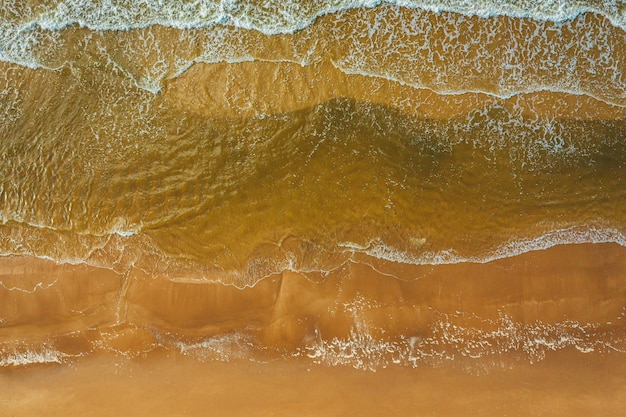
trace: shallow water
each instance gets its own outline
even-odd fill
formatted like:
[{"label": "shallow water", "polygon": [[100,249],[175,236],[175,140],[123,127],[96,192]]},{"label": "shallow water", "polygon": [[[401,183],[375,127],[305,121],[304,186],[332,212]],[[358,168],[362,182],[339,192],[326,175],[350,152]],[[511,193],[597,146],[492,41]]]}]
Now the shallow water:
[{"label": "shallow water", "polygon": [[[425,119],[384,106],[337,98],[303,110],[251,118],[211,118],[160,109],[149,119],[126,116],[96,125],[85,120],[84,107],[54,107],[3,140],[3,216],[2,251],[124,269],[134,264],[152,272],[167,267],[187,269],[201,277],[248,285],[283,269],[328,270],[358,251],[381,252],[385,257],[411,263],[445,263],[466,260],[482,261],[535,249],[529,241],[545,239],[545,245],[591,241],[623,242],[625,187],[623,181],[625,124],[620,120],[546,120],[528,117],[500,102],[451,119]],[[156,136],[140,133],[138,124],[145,124]]]}]

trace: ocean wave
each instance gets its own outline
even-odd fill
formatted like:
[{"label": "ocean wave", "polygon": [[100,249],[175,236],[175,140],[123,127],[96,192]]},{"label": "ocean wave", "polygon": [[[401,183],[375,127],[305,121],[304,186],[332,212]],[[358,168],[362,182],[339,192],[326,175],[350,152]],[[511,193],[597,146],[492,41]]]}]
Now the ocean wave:
[{"label": "ocean wave", "polygon": [[[492,22],[476,41],[484,44],[484,48],[461,40],[465,16],[504,16],[562,22],[589,12],[604,16],[617,27],[625,29],[622,3],[567,2],[423,1],[332,1],[303,5],[267,1],[264,7],[236,1],[181,3],[148,2],[114,3],[74,1],[61,1],[54,7],[27,8],[17,4],[0,6],[0,60],[32,68],[58,69],[71,64],[76,54],[88,53],[69,46],[73,41],[61,29],[78,26],[102,32],[140,30],[156,25],[181,30],[182,34],[170,34],[160,39],[153,36],[131,36],[110,50],[100,44],[98,52],[111,68],[122,72],[140,88],[155,94],[161,91],[164,80],[178,77],[196,63],[237,62],[251,61],[292,62],[307,66],[317,60],[331,58],[335,67],[345,73],[371,76],[447,94],[478,92],[504,97],[538,91],[553,91],[588,95],[616,105],[624,106],[623,74],[619,65],[621,43],[610,41],[616,34],[606,28],[610,24],[590,25],[587,18],[576,19],[573,23],[553,28],[523,23],[519,28]],[[322,32],[333,34],[328,41],[315,31],[302,36],[316,38],[312,46],[293,45],[293,56],[265,56],[252,46],[257,44],[246,31],[259,32],[267,36],[295,33],[311,26],[319,16],[334,14]],[[457,29],[451,32],[442,29],[440,18],[434,24],[420,12],[458,12],[459,16],[447,18]],[[546,39],[555,30],[563,35],[581,34],[576,44],[567,45]],[[208,28],[210,41],[193,40],[192,54],[183,47],[195,34],[186,30]],[[523,26],[532,32],[517,40],[513,34]],[[483,74],[485,67],[497,69],[488,78]],[[340,12],[357,9],[356,19]],[[439,57],[432,56],[432,51],[440,48],[445,52]],[[135,63],[147,60],[143,69],[134,68]],[[542,45],[540,54],[527,45]],[[346,21],[353,32],[344,30]],[[416,12],[406,16],[400,10]],[[90,34],[80,42],[89,43]],[[600,86],[594,78],[604,80]],[[381,8],[372,12],[374,5]],[[573,58],[567,53],[573,49]]]},{"label": "ocean wave", "polygon": [[560,22],[574,18],[584,13],[590,12],[605,16],[617,27],[626,28],[626,3],[621,0],[607,0],[600,2],[592,0],[573,1],[561,0],[544,1],[538,0],[472,0],[328,0],[315,2],[277,1],[258,2],[234,0],[198,0],[191,2],[153,0],[111,1],[66,0],[57,2],[47,8],[37,5],[25,5],[19,0],[6,1],[0,10],[4,21],[19,22],[20,30],[27,30],[36,26],[48,30],[58,30],[74,24],[94,30],[126,30],[160,25],[182,29],[204,27],[216,24],[223,24],[259,31],[269,35],[291,33],[311,25],[320,16],[345,10],[377,6],[381,4],[393,4],[404,7],[421,9],[437,13],[453,12],[471,16],[489,17],[503,15],[518,18],[524,18]]},{"label": "ocean wave", "polygon": [[[344,241],[325,249],[320,246],[316,254],[307,256],[293,251],[274,253],[269,257],[248,256],[238,267],[214,264],[211,268],[204,262],[191,262],[186,258],[180,258],[164,251],[150,238],[142,234],[137,235],[132,242],[118,235],[103,240],[85,241],[70,241],[74,244],[67,248],[65,253],[57,249],[69,243],[63,240],[53,241],[50,247],[37,247],[23,240],[4,247],[0,257],[13,256],[27,256],[49,261],[59,264],[84,265],[110,270],[125,276],[134,269],[150,275],[169,274],[171,282],[184,283],[219,283],[241,289],[252,288],[266,280],[288,272],[310,276],[326,277],[350,264],[367,264],[381,274],[401,279],[393,273],[387,273],[385,266],[370,264],[371,259],[397,264],[430,266],[468,263],[483,264],[503,259],[512,258],[529,252],[546,250],[561,245],[596,244],[611,243],[626,247],[626,234],[616,229],[587,226],[576,226],[564,229],[553,230],[534,237],[516,237],[501,245],[491,248],[482,248],[478,254],[467,254],[470,249],[452,248],[436,251],[420,250],[428,245],[426,239],[410,238],[412,250],[401,249],[387,243],[381,238],[374,239],[366,244]],[[38,290],[48,288],[54,284],[37,284],[29,288],[7,287],[0,282],[0,287],[10,290],[32,293]]]},{"label": "ocean wave", "polygon": [[117,235],[121,237],[130,237],[136,235],[141,232],[141,227],[124,227],[120,221],[115,221],[113,225],[108,230],[94,231],[77,231],[66,228],[26,221],[23,219],[19,219],[5,218],[0,212],[0,227],[9,224],[18,224],[37,229],[45,229],[56,232],[72,232],[81,235],[99,237],[105,237],[111,235]]},{"label": "ocean wave", "polygon": [[460,96],[468,94],[483,94],[505,100],[517,97],[539,93],[553,93],[557,94],[562,93],[574,96],[586,96],[615,107],[626,107],[626,103],[623,99],[625,94],[617,88],[618,94],[604,95],[596,91],[588,90],[569,85],[550,85],[547,81],[544,85],[534,84],[508,84],[501,82],[498,91],[491,91],[481,88],[451,88],[448,86],[432,85],[409,79],[404,79],[393,73],[387,71],[377,70],[370,68],[363,68],[358,65],[352,65],[349,63],[333,62],[333,64],[338,70],[347,75],[358,75],[369,77],[384,79],[392,82],[411,87],[417,90],[428,90],[440,95]]},{"label": "ocean wave", "polygon": [[594,243],[613,243],[626,247],[626,235],[619,230],[589,226],[576,226],[570,228],[554,230],[536,237],[514,239],[487,252],[482,256],[463,256],[454,248],[436,252],[426,252],[417,254],[395,248],[378,239],[370,242],[366,245],[362,245],[352,242],[342,242],[338,246],[341,251],[353,253],[362,253],[374,258],[397,263],[415,265],[439,265],[465,263],[478,263],[483,264],[498,260],[517,256],[528,252],[545,250],[558,245],[564,245]]}]

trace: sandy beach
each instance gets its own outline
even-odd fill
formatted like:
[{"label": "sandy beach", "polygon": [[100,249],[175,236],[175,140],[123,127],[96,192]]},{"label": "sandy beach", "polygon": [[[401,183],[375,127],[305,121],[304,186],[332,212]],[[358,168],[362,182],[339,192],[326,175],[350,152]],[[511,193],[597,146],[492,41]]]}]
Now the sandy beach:
[{"label": "sandy beach", "polygon": [[304,416],[383,416],[391,414],[422,416],[490,416],[495,413],[505,416],[560,416],[583,415],[621,416],[626,411],[623,387],[626,382],[623,355],[584,355],[577,353],[561,352],[552,355],[540,364],[517,364],[514,369],[497,370],[487,375],[475,376],[451,369],[384,369],[374,373],[347,368],[310,367],[294,359],[267,364],[200,362],[190,358],[161,354],[130,362],[126,360],[109,356],[91,357],[80,361],[71,367],[51,365],[43,368],[31,368],[14,371],[3,370],[0,376],[3,392],[0,403],[6,415],[23,416],[44,413],[49,416],[80,415],[107,416],[124,413],[140,416],[165,415],[169,416],[246,415],[288,416],[296,414]]},{"label": "sandy beach", "polygon": [[[220,284],[187,284],[134,272],[126,280],[106,270],[78,265],[57,265],[50,261],[16,257],[2,258],[2,361],[8,361],[12,353],[41,351],[37,344],[54,353],[49,363],[3,366],[0,375],[2,409],[10,416],[85,414],[101,416],[123,413],[138,415],[244,415],[253,411],[262,415],[387,415],[392,412],[407,415],[466,416],[501,415],[621,415],[624,411],[626,328],[625,248],[613,244],[560,246],[487,263],[405,267],[398,277],[384,276],[366,264],[355,264],[318,282],[316,278],[288,272],[243,290]],[[401,336],[434,341],[428,354],[440,354],[440,361],[427,356],[402,363],[389,362],[374,349],[377,341],[386,349]],[[244,331],[256,347],[223,345],[207,355],[192,347],[192,343]],[[358,346],[350,359],[337,349],[318,356],[311,346],[351,339]],[[502,317],[507,317],[508,328],[497,324]],[[361,305],[358,318],[350,306]],[[457,329],[441,333],[443,316],[445,327]],[[517,348],[508,341],[517,338]]]},{"label": "sandy beach", "polygon": [[469,1],[379,3],[349,2],[124,0],[123,2],[37,1],[0,3],[0,416],[294,416],[622,416],[626,414],[626,50],[624,7],[610,2]]}]

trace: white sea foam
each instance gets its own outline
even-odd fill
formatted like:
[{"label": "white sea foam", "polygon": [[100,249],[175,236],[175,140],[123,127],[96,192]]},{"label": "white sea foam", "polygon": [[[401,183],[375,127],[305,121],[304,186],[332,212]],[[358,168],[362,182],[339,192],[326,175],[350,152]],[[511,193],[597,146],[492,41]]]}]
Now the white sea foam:
[{"label": "white sea foam", "polygon": [[[626,107],[626,102],[622,101],[626,96],[626,90],[616,81],[614,93],[606,95],[598,91],[593,91],[571,85],[552,85],[547,81],[542,84],[535,83],[529,84],[524,83],[523,77],[518,77],[517,82],[507,83],[501,79],[499,83],[500,89],[496,91],[490,91],[479,88],[454,88],[444,83],[437,85],[431,85],[423,82],[419,78],[411,79],[403,69],[397,69],[398,74],[404,72],[402,78],[387,69],[365,65],[361,62],[347,60],[345,61],[333,61],[333,66],[346,75],[357,75],[388,80],[398,84],[422,90],[429,90],[439,95],[458,96],[474,93],[483,94],[503,99],[508,99],[522,95],[545,92],[550,93],[563,93],[576,96],[586,96],[617,107]],[[570,79],[573,84],[578,80]]]},{"label": "white sea foam", "polygon": [[181,354],[194,357],[199,360],[215,360],[227,362],[233,359],[242,358],[250,351],[252,344],[248,336],[236,333],[211,337],[195,343],[186,343],[178,340],[174,344]]},{"label": "white sea foam", "polygon": [[353,242],[343,242],[338,245],[339,249],[345,252],[362,253],[375,258],[398,263],[418,265],[435,265],[465,263],[486,263],[500,259],[516,256],[527,252],[544,250],[559,245],[593,243],[615,243],[626,247],[626,237],[620,230],[605,228],[580,226],[551,231],[536,237],[515,239],[490,251],[485,256],[464,256],[459,254],[457,250],[452,249],[435,252],[427,252],[416,254],[401,250],[388,245],[380,239],[374,240],[365,245],[361,245]]},{"label": "white sea foam", "polygon": [[586,12],[593,12],[607,17],[615,26],[626,28],[626,3],[622,0],[471,0],[325,0],[303,4],[293,1],[270,0],[260,5],[240,0],[200,0],[189,2],[170,0],[99,1],[83,0],[63,0],[46,9],[24,6],[22,0],[7,0],[0,10],[4,19],[18,21],[23,31],[37,26],[49,30],[58,30],[75,24],[95,30],[126,30],[154,25],[161,25],[183,29],[204,27],[215,24],[227,24],[247,29],[253,29],[268,34],[291,33],[310,25],[319,16],[344,10],[376,6],[382,3],[421,9],[438,13],[446,11],[473,16],[488,17],[502,15],[560,22],[574,18]]},{"label": "white sea foam", "polygon": [[[621,246],[626,246],[626,235],[615,229],[592,227],[573,227],[548,232],[542,235],[534,237],[513,239],[502,245],[484,251],[483,256],[472,256],[464,255],[457,249],[420,252],[419,248],[413,251],[402,250],[392,246],[377,238],[365,245],[352,242],[343,242],[338,244],[335,250],[344,254],[331,264],[303,263],[295,253],[287,253],[278,258],[251,258],[243,270],[213,269],[209,272],[199,265],[197,269],[189,265],[178,264],[176,259],[164,254],[149,240],[141,240],[141,252],[159,260],[152,269],[147,270],[136,264],[137,251],[131,247],[127,248],[123,242],[107,240],[105,244],[120,245],[113,250],[110,257],[104,259],[92,258],[92,252],[101,250],[103,245],[97,244],[90,248],[86,247],[72,255],[64,254],[41,253],[31,248],[5,250],[0,256],[30,256],[51,261],[58,264],[85,265],[109,269],[118,273],[126,273],[133,267],[142,270],[148,274],[159,273],[159,268],[180,267],[184,274],[179,277],[171,276],[172,280],[178,282],[216,282],[242,289],[253,287],[264,280],[287,271],[304,274],[319,273],[326,275],[352,262],[363,262],[363,259],[354,259],[354,255],[361,254],[374,258],[401,264],[418,265],[439,265],[465,263],[486,263],[497,260],[516,256],[527,252],[544,250],[559,245],[593,243],[615,243]],[[39,284],[29,288],[0,285],[6,289],[25,292],[33,292],[47,289],[55,283]],[[417,242],[423,243],[424,239],[414,238]],[[15,242],[19,247],[23,243]]]},{"label": "white sea foam", "polygon": [[[310,26],[319,16],[351,9],[363,9],[385,4],[435,12],[450,11],[464,15],[485,17],[503,15],[561,22],[572,19],[589,11],[607,17],[614,26],[626,29],[626,4],[622,0],[602,1],[478,0],[474,1],[460,0],[435,1],[427,0],[329,0],[304,4],[293,2],[267,1],[260,7],[238,0],[184,2],[161,0],[109,1],[65,0],[47,8],[30,8],[18,0],[11,0],[0,6],[0,59],[33,68],[56,68],[63,65],[59,62],[49,63],[46,58],[45,45],[61,44],[59,31],[71,25],[79,25],[93,30],[118,31],[144,28],[159,25],[181,29],[216,27],[256,30],[268,35],[292,33]],[[572,77],[571,67],[588,67],[585,54],[576,53],[574,59],[557,54],[558,58],[568,62],[545,60],[555,70],[554,77],[546,80],[533,78],[534,70],[520,67],[515,51],[526,45],[507,45],[507,50],[511,52],[511,62],[495,63],[501,72],[497,92],[487,91],[473,84],[461,88],[453,83],[466,81],[465,77],[471,77],[465,65],[453,65],[456,69],[436,70],[433,77],[426,73],[427,83],[411,70],[423,66],[423,62],[387,69],[381,69],[377,49],[364,44],[362,54],[371,54],[370,61],[359,59],[359,51],[336,62],[337,67],[348,74],[363,74],[396,81],[419,88],[429,88],[441,93],[453,94],[476,91],[490,93],[503,97],[536,91],[556,91],[577,94],[586,94],[613,104],[624,105],[623,70],[616,59],[606,59],[606,51],[602,50],[600,58],[591,54],[601,67],[599,75],[603,80],[602,86],[582,85],[578,76]],[[115,65],[141,88],[156,94],[160,91],[163,79],[179,75],[196,62],[237,62],[256,59],[243,53],[229,52],[220,47],[209,45],[207,50],[201,52],[200,56],[173,64],[159,61],[144,74],[132,74],[120,65]],[[370,39],[374,33],[389,30],[382,27],[374,26],[356,29],[360,32],[366,31]],[[605,40],[596,38],[580,41],[594,47],[606,44]],[[419,28],[410,28],[412,22],[395,22],[407,30],[428,35]],[[483,56],[470,63],[479,72]],[[144,49],[151,51],[159,50],[158,45],[142,45]],[[598,66],[591,62],[588,66],[589,73],[597,72]],[[539,30],[535,37],[546,37],[546,31]],[[445,33],[453,38],[460,36],[458,29],[456,33]],[[532,56],[534,52],[530,51],[522,56]],[[303,56],[301,64],[308,62]],[[571,72],[558,75],[558,71]],[[459,44],[452,39],[451,45]],[[494,65],[486,61],[483,65]]]},{"label": "white sea foam", "polygon": [[[326,340],[319,337],[307,345],[302,353],[316,363],[332,366],[346,366],[373,371],[393,365],[416,367],[422,364],[437,366],[450,362],[464,367],[471,372],[482,373],[511,363],[511,357],[533,363],[543,360],[548,353],[572,347],[582,353],[615,351],[623,352],[623,343],[623,336],[611,336],[608,341],[603,339],[608,334],[596,331],[600,325],[592,323],[583,324],[569,320],[556,323],[535,322],[526,324],[515,322],[509,315],[501,314],[498,320],[484,319],[471,315],[473,322],[481,323],[479,327],[454,325],[457,318],[467,316],[467,313],[441,314],[433,324],[429,335],[424,337],[401,337],[395,341],[373,336],[372,327],[361,318],[364,309],[375,307],[358,302],[346,305],[347,312],[353,312],[355,323],[348,337],[336,337]],[[491,359],[477,363],[475,359]]]},{"label": "white sea foam", "polygon": [[[192,2],[184,2],[173,0],[96,1],[84,0],[64,0],[46,8],[24,5],[21,0],[8,0],[0,8],[0,55],[4,59],[29,55],[28,51],[40,42],[42,36],[55,36],[51,33],[72,25],[77,25],[95,30],[129,30],[159,25],[181,29],[200,28],[219,24],[260,31],[267,35],[291,33],[309,26],[320,16],[349,9],[373,7],[384,3],[436,12],[450,11],[470,16],[490,17],[498,15],[560,22],[574,18],[586,12],[591,12],[606,16],[615,27],[626,28],[626,3],[621,0],[605,0],[601,2],[590,0],[567,1],[563,0],[542,1],[538,0],[446,0],[396,0],[392,1],[368,0],[328,0],[304,4],[293,1],[268,1],[260,6],[237,0],[199,0]],[[36,29],[43,29],[50,32],[43,34]]]},{"label": "white sea foam", "polygon": [[129,237],[137,234],[141,232],[142,224],[128,225],[126,220],[121,218],[115,219],[109,227],[110,228],[100,231],[77,231],[73,230],[69,227],[62,227],[50,224],[46,224],[42,222],[37,222],[31,221],[16,213],[4,213],[0,210],[0,225],[5,225],[15,223],[32,228],[39,229],[43,229],[58,232],[66,232],[71,231],[79,235],[84,235],[105,237],[111,235],[117,235],[123,237]]},{"label": "white sea foam", "polygon": [[0,280],[0,287],[1,287],[8,291],[15,291],[32,294],[39,290],[47,290],[53,286],[57,283],[58,279],[56,279],[52,282],[47,284],[40,282],[35,285],[31,288],[25,288],[18,286],[10,286],[6,285]]},{"label": "white sea foam", "polygon": [[38,349],[29,349],[21,352],[15,351],[10,353],[0,354],[0,367],[7,366],[22,366],[36,364],[56,363],[61,364],[68,355],[46,347],[45,346]]},{"label": "white sea foam", "polygon": [[[503,98],[541,91],[560,92],[577,95],[584,94],[615,105],[624,105],[625,92],[622,67],[619,63],[622,47],[615,34],[607,25],[590,24],[591,17],[587,16],[555,26],[548,26],[544,23],[530,20],[520,21],[512,27],[507,24],[501,25],[496,21],[488,25],[481,25],[476,39],[468,40],[463,28],[478,28],[465,16],[448,16],[438,18],[441,25],[437,26],[421,12],[407,13],[396,7],[385,7],[377,11],[374,23],[367,11],[361,10],[351,22],[352,32],[337,31],[334,37],[347,41],[346,53],[333,58],[333,65],[344,73],[381,78],[416,88],[432,90],[440,94],[484,93]],[[601,83],[588,79],[591,73],[602,79]]]}]

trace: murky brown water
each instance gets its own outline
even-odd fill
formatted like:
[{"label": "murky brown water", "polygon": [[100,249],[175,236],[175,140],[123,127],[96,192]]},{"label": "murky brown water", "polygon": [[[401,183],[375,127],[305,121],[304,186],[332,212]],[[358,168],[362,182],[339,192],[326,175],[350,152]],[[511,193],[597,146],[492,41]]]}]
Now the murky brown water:
[{"label": "murky brown water", "polygon": [[348,366],[363,370],[445,366],[475,375],[542,362],[549,352],[562,351],[624,360],[626,162],[624,5],[587,2],[585,7],[500,3],[492,18],[451,1],[437,14],[418,1],[411,8],[385,4],[374,7],[322,2],[250,2],[146,4],[66,1],[9,1],[0,6],[0,255],[0,361],[3,371],[30,364],[59,363],[62,368],[84,356],[150,357],[164,351],[205,361],[294,360],[321,367]]}]

